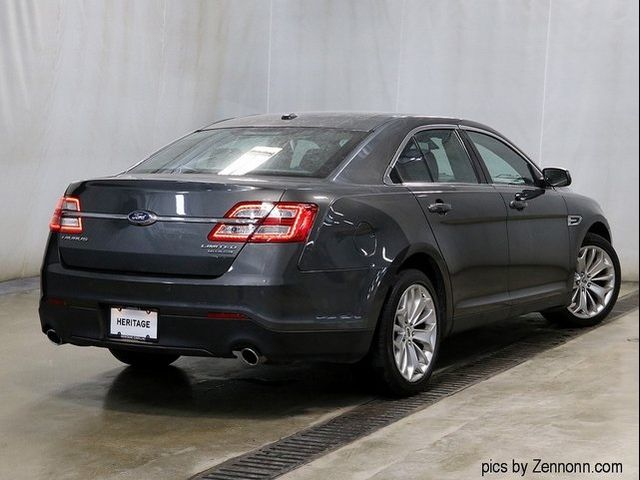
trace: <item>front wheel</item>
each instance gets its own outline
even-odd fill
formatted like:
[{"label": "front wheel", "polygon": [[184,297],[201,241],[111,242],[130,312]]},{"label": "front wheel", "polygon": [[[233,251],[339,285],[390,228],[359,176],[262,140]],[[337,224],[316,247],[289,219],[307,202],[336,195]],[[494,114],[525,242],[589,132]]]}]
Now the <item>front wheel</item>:
[{"label": "front wheel", "polygon": [[395,284],[383,309],[372,348],[371,363],[376,376],[386,391],[395,395],[409,395],[422,391],[425,387],[433,370],[437,356],[440,336],[440,301],[434,288],[428,277],[418,270],[401,271]]},{"label": "front wheel", "polygon": [[616,302],[619,293],[621,280],[619,260],[615,251],[610,243],[604,238],[594,234],[587,234],[578,255],[570,305],[563,309],[544,312],[545,317],[551,320],[574,326],[584,327],[598,324],[609,314]]},{"label": "front wheel", "polygon": [[142,352],[120,349],[109,349],[113,356],[121,362],[138,368],[155,369],[166,367],[178,359],[180,355],[155,353]]}]

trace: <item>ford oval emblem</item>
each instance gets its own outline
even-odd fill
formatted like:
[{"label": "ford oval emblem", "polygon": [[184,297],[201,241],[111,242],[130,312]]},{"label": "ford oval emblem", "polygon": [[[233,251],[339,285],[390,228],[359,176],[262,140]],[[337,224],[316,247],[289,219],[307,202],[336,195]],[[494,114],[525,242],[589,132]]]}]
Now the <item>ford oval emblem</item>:
[{"label": "ford oval emblem", "polygon": [[150,225],[156,222],[158,218],[156,214],[152,212],[141,210],[136,210],[128,214],[128,219],[131,224],[141,226],[145,226]]}]

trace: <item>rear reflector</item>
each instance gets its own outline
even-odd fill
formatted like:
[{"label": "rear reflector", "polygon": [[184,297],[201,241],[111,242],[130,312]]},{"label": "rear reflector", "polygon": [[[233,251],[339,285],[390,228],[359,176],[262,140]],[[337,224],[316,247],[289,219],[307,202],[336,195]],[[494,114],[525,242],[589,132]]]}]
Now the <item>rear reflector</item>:
[{"label": "rear reflector", "polygon": [[65,216],[64,212],[80,212],[80,200],[74,197],[62,197],[57,203],[49,226],[52,232],[69,233],[82,233],[82,220],[78,217]]},{"label": "rear reflector", "polygon": [[249,318],[242,313],[232,312],[207,312],[207,317],[212,319],[231,320],[245,320]]},{"label": "rear reflector", "polygon": [[51,298],[47,298],[46,302],[51,305],[61,306],[65,306],[66,304],[67,303],[63,300],[58,298],[53,298],[49,297]]},{"label": "rear reflector", "polygon": [[263,243],[282,242],[302,242],[306,240],[312,227],[318,209],[317,205],[306,203],[282,202],[273,203],[265,202],[244,202],[236,205],[226,214],[224,218],[237,219],[247,219],[248,223],[229,223],[221,222],[212,229],[208,236],[209,241]]}]

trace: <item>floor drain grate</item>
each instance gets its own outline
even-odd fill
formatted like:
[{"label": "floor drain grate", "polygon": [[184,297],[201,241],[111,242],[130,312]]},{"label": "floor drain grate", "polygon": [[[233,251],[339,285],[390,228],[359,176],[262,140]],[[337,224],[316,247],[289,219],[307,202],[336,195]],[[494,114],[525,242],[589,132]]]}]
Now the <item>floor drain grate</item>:
[{"label": "floor drain grate", "polygon": [[[551,327],[534,336],[515,343],[482,357],[443,372],[434,374],[428,390],[413,397],[402,399],[374,399],[332,419],[235,458],[226,461],[194,476],[190,480],[267,480],[276,478],[338,448],[354,441],[435,403],[470,386],[524,362],[539,353],[564,343],[599,326],[585,329],[564,329]],[[604,325],[638,307],[638,291],[620,299]]]}]

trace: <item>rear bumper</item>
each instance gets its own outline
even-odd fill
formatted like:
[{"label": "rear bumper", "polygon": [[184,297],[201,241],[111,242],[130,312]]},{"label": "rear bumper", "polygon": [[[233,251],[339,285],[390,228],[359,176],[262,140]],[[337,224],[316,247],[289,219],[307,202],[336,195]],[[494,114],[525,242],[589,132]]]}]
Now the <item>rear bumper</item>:
[{"label": "rear bumper", "polygon": [[[323,272],[302,272],[295,268],[283,278],[267,278],[262,274],[253,275],[239,268],[215,279],[181,279],[86,271],[65,268],[61,263],[51,263],[44,266],[42,274],[42,293],[39,312],[43,332],[53,328],[64,342],[76,345],[172,352],[184,355],[231,357],[232,351],[251,346],[267,358],[282,361],[301,359],[351,362],[362,358],[368,351],[379,311],[372,294],[377,270],[358,270]],[[153,343],[117,339],[109,335],[110,310],[112,306],[144,307],[158,311],[158,341]],[[214,312],[241,312],[247,319],[223,320],[207,317]]]},{"label": "rear bumper", "polygon": [[252,347],[270,360],[280,361],[301,360],[314,360],[344,362],[354,362],[366,355],[371,339],[371,332],[363,330],[277,332],[264,328],[252,320],[223,320],[175,315],[159,314],[158,342],[142,342],[109,337],[109,314],[107,308],[81,308],[68,305],[51,305],[41,302],[40,315],[43,332],[53,328],[64,343],[77,345],[171,353],[196,356],[231,357],[233,351],[248,347]]}]

